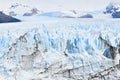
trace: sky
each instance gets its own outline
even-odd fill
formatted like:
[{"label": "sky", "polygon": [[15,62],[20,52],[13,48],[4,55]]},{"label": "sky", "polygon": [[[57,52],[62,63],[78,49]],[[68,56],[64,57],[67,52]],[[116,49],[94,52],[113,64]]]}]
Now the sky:
[{"label": "sky", "polygon": [[[16,3],[26,4],[31,6],[39,8],[40,10],[44,10],[48,11],[57,10],[57,11],[62,10],[71,10],[75,9],[73,10],[85,11],[89,11],[100,10],[105,9],[106,5],[107,5],[112,1],[113,1],[113,0],[4,0],[0,0],[0,9],[3,10],[8,8],[11,4]],[[120,2],[120,0],[114,0],[114,1],[116,1]]]}]

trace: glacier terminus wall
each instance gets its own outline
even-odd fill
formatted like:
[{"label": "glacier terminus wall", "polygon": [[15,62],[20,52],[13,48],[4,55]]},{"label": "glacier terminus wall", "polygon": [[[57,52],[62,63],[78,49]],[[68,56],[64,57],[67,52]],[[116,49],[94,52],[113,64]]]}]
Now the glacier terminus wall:
[{"label": "glacier terminus wall", "polygon": [[[31,23],[25,22],[16,23],[0,24],[0,76],[0,80],[87,80],[91,76],[90,75],[111,67],[117,64],[119,64],[120,56],[120,20],[112,20],[114,19],[109,20],[79,19],[64,19],[60,18],[62,19],[47,19],[47,21],[32,22]],[[112,59],[111,50],[112,52],[111,46],[115,51],[115,55],[116,53],[114,60]],[[111,77],[112,79],[116,80],[119,78],[120,80],[120,75],[116,78],[114,77],[115,75],[111,73],[109,78]],[[107,80],[108,77],[105,77],[106,79]],[[98,79],[102,80],[101,78]]]}]

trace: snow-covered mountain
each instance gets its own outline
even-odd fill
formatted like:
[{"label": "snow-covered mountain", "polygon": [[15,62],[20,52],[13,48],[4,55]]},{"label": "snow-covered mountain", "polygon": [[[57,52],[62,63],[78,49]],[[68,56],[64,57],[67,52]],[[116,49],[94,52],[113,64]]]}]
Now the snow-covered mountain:
[{"label": "snow-covered mountain", "polygon": [[109,3],[109,4],[106,8],[105,12],[103,13],[108,14],[112,14],[110,15],[114,18],[120,18],[120,3],[116,3],[112,2],[113,3]]},{"label": "snow-covered mountain", "polygon": [[15,3],[10,6],[9,7],[6,11],[2,11],[5,13],[11,16],[31,16],[42,13],[38,10],[38,9],[34,7],[30,7],[29,5],[19,4],[20,3]]},{"label": "snow-covered mountain", "polygon": [[[62,0],[58,1],[54,0],[34,0],[36,1],[30,0],[31,1],[25,0],[24,1],[18,0],[14,0],[10,1],[0,1],[0,10],[6,14],[13,16],[26,16],[41,15],[45,15],[49,16],[48,15],[52,17],[77,17],[81,18],[85,17],[86,18],[90,16],[85,16],[89,14],[91,16],[89,17],[96,18],[109,18],[109,19],[113,17],[115,14],[115,16],[119,15],[118,10],[119,12],[119,9],[114,12],[118,11],[116,12],[118,13],[113,13],[113,15],[111,14],[104,14],[103,11],[106,13],[108,13],[114,10],[112,9],[115,8],[119,7],[118,3],[115,1],[116,2],[111,2],[111,0],[102,1],[102,0],[100,1],[94,0],[88,3],[88,1],[86,0],[80,0],[82,1],[76,0],[75,1],[69,0],[70,1],[66,0],[67,1]],[[95,7],[98,2],[100,3]],[[86,4],[87,2],[87,5],[82,5],[85,4]],[[6,5],[4,4],[9,3]],[[103,9],[107,8],[106,9],[106,10]],[[114,6],[113,8],[111,7]]]}]

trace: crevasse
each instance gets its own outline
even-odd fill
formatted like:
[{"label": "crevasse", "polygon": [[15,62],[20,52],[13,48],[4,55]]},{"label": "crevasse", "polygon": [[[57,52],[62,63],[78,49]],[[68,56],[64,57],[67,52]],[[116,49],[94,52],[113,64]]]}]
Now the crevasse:
[{"label": "crevasse", "polygon": [[[74,22],[76,23],[72,23],[68,24],[68,22],[64,23],[65,22],[45,23],[46,24],[36,23],[33,25],[37,27],[31,27],[31,24],[28,25],[32,28],[30,28],[26,30],[23,29],[25,28],[14,28],[14,30],[6,30],[1,31],[0,38],[0,46],[1,52],[0,50],[1,63],[3,64],[2,60],[9,60],[14,63],[15,67],[22,67],[20,68],[24,70],[28,69],[30,70],[35,67],[40,68],[48,68],[56,62],[62,61],[61,65],[65,66],[65,64],[67,64],[65,68],[64,66],[62,70],[61,68],[61,72],[64,72],[64,70],[73,69],[73,70],[82,66],[87,66],[89,67],[85,67],[85,72],[84,70],[79,72],[76,71],[77,74],[81,74],[92,73],[92,72],[101,70],[101,65],[105,67],[109,67],[112,66],[112,60],[110,63],[110,60],[103,55],[104,51],[107,49],[104,45],[99,38],[100,37],[101,37],[107,41],[113,46],[117,46],[120,42],[120,30],[119,28],[120,24],[117,22],[111,22],[113,23],[105,22],[95,22],[94,21],[88,22],[87,20],[86,24],[84,21],[79,22],[79,21]],[[5,65],[3,65],[7,70],[11,69],[11,68]],[[23,62],[27,62],[29,66],[25,66]]]}]

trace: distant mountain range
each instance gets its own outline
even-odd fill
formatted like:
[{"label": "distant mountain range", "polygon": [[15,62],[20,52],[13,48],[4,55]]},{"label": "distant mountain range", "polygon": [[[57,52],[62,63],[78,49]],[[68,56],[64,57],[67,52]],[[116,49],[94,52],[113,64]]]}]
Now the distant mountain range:
[{"label": "distant mountain range", "polygon": [[29,5],[19,4],[20,3],[15,3],[11,5],[6,12],[8,15],[13,16],[30,16],[35,15],[39,13],[39,10],[38,9],[34,7],[30,7]]},{"label": "distant mountain range", "polygon": [[[54,3],[47,3],[50,1],[43,1],[40,3],[41,0],[32,1],[30,6],[30,4],[27,4],[26,0],[21,2],[24,2],[22,3],[18,3],[16,2],[18,1],[14,0],[14,2],[9,4],[9,6],[5,9],[7,10],[1,10],[6,14],[12,16],[34,16],[34,15],[54,17],[67,18],[120,18],[120,4],[116,3],[112,2],[114,3],[108,3],[110,4],[106,5],[105,9],[100,11],[81,11],[71,8],[71,11],[70,9],[66,10],[63,9],[66,8],[66,6],[61,5],[60,6],[58,2],[57,4],[55,0]],[[48,8],[49,9],[47,12],[46,7],[50,6],[51,6],[50,9]],[[45,6],[44,5],[48,4],[49,5]],[[71,5],[74,7],[73,5],[75,4]],[[42,7],[43,9],[40,8]],[[28,3],[30,3],[29,1]]]}]

